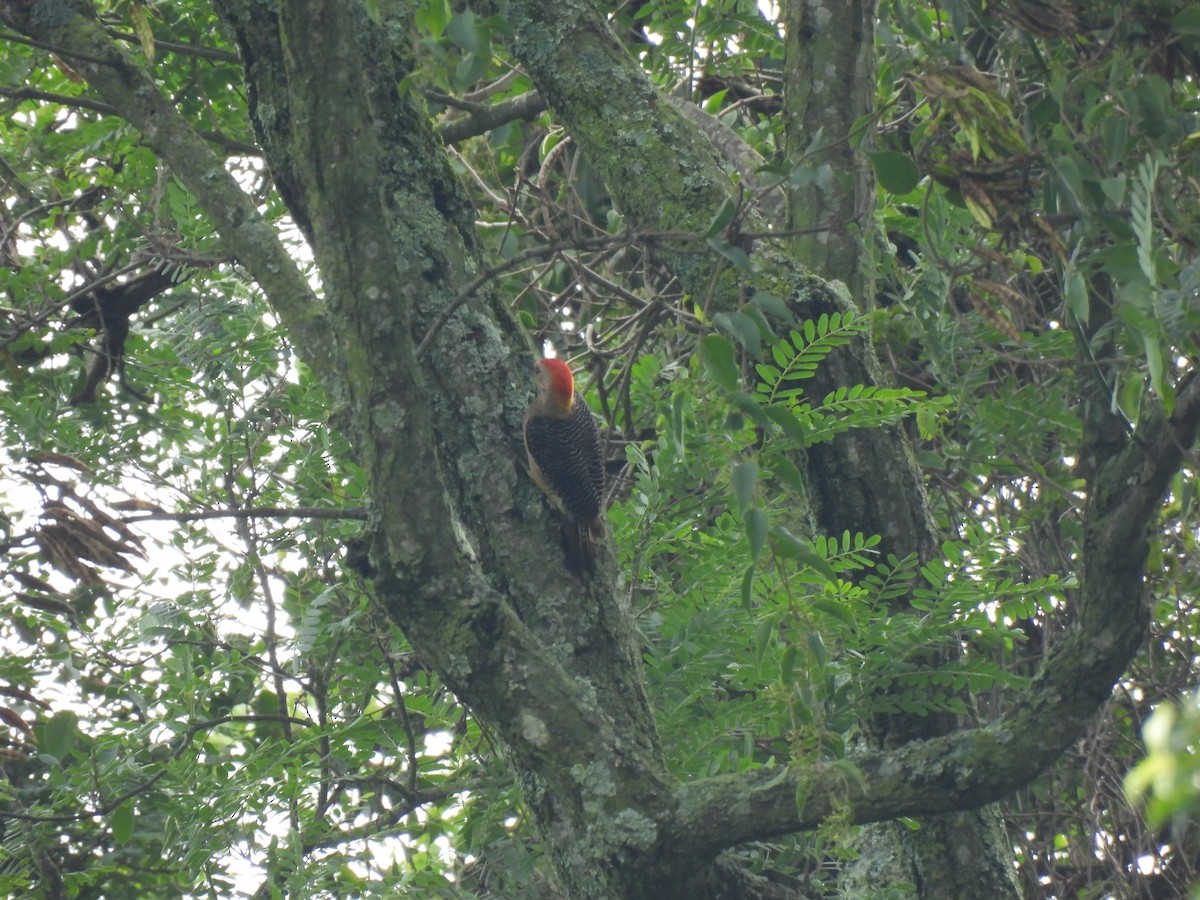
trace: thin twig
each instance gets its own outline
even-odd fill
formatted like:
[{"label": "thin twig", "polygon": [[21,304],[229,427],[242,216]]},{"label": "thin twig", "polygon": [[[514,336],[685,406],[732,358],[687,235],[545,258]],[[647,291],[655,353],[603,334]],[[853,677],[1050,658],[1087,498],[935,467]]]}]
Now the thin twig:
[{"label": "thin twig", "polygon": [[569,250],[597,249],[635,243],[639,240],[677,240],[694,241],[699,239],[698,235],[688,232],[667,232],[648,234],[638,234],[631,232],[622,232],[616,235],[583,239],[569,239],[529,248],[483,271],[464,288],[432,324],[416,350],[416,357],[420,359],[440,330],[461,306],[469,300],[482,285],[502,274],[532,259]]},{"label": "thin twig", "polygon": [[[0,822],[8,819],[34,822],[57,823],[82,821],[110,814],[128,800],[149,789],[169,773],[171,769],[164,764],[154,775],[108,801],[82,812],[66,814],[38,815],[0,810]],[[252,714],[254,715],[226,715],[192,725],[183,733],[169,759],[178,759],[187,750],[196,734],[223,724],[238,723],[278,722],[285,720],[289,723],[311,728],[313,724],[310,720],[290,716]]]},{"label": "thin twig", "polygon": [[359,507],[338,508],[316,507],[253,507],[238,509],[210,510],[187,513],[172,513],[164,511],[145,511],[143,514],[125,517],[121,520],[128,523],[156,520],[184,522],[224,518],[242,519],[278,517],[285,518],[366,520],[367,516],[367,509]]}]

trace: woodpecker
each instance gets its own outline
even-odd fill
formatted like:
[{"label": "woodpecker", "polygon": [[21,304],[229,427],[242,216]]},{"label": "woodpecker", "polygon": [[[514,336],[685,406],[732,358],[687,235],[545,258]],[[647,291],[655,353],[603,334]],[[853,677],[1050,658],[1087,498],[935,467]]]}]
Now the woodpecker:
[{"label": "woodpecker", "polygon": [[537,395],[527,409],[524,420],[524,439],[531,477],[567,519],[563,535],[567,567],[575,574],[593,570],[600,542],[604,535],[603,502],[605,477],[600,436],[593,414],[575,389],[571,368],[559,358],[543,358],[536,363],[534,373]]}]

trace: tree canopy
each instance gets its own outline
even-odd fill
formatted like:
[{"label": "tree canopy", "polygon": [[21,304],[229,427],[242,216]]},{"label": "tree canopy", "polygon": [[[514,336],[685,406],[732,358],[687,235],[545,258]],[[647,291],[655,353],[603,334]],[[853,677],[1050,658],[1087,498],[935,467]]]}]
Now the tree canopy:
[{"label": "tree canopy", "polygon": [[[0,892],[29,897],[1178,897],[1200,880],[1195,771],[1200,574],[1194,513],[1200,317],[1200,10],[1179,0],[877,2],[288,0],[0,0],[0,428],[5,476],[0,483]],[[564,566],[561,518],[528,477],[520,430],[535,357],[566,357],[605,437],[608,536],[594,573]]]}]

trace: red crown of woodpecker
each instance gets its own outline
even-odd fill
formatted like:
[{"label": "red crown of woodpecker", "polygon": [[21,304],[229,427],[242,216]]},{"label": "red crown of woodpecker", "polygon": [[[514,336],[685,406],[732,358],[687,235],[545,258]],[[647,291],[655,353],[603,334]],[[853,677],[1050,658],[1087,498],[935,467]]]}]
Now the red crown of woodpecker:
[{"label": "red crown of woodpecker", "polygon": [[573,376],[570,368],[563,360],[555,358],[544,358],[537,363],[548,374],[551,395],[565,409],[570,409],[574,401],[574,385]]}]

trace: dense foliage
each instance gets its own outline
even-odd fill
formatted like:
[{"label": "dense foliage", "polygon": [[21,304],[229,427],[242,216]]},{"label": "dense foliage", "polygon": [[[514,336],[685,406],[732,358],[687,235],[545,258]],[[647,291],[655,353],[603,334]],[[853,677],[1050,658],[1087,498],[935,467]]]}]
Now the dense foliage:
[{"label": "dense foliage", "polygon": [[[1200,11],[1180,1],[1101,4],[884,1],[878,14],[875,109],[847,134],[814,134],[790,147],[783,123],[783,11],[747,2],[601,4],[614,31],[664,92],[702,111],[713,140],[737,140],[742,197],[692,233],[644,233],[630,227],[601,178],[509,53],[513,36],[495,10],[417,3],[409,37],[422,66],[395,89],[424,101],[475,204],[477,234],[491,261],[458,300],[491,283],[533,337],[571,360],[607,435],[613,536],[667,765],[681,780],[821,759],[860,779],[850,756],[871,716],[988,717],[1023,689],[1075,616],[1089,449],[1118,438],[1088,434],[1087,404],[1105,404],[1124,435],[1152,412],[1170,415],[1199,351]],[[2,431],[0,655],[0,893],[43,897],[559,895],[501,743],[461,705],[376,599],[361,534],[372,501],[332,399],[182,182],[77,72],[78,60],[7,29],[0,33],[0,427]],[[1174,745],[1165,722],[1135,788],[1161,788],[1151,826],[1122,790],[1124,776],[1145,754],[1140,731],[1155,707],[1192,690],[1200,635],[1193,453],[1191,449],[1153,523],[1146,583],[1152,614],[1149,637],[1094,726],[1049,772],[1003,804],[1018,877],[1027,896],[1179,897],[1200,875],[1187,778],[1172,781],[1198,730],[1186,711]],[[864,239],[858,313],[800,320],[779,294],[759,290],[731,312],[686,289],[663,258],[668,250],[719,256],[730,273],[752,266],[740,226],[752,210],[780,249],[794,237],[776,198],[813,185],[835,192],[845,178],[820,153],[848,142],[877,178],[877,207],[840,226]],[[237,49],[206,1],[101,3],[108,32],[135,49],[166,97],[218,153],[315,285],[321,279],[256,146]],[[939,559],[881,553],[877,533],[821,533],[803,466],[806,451],[844,432],[899,425],[913,443],[942,545]],[[739,847],[740,861],[806,897],[835,891],[857,826],[835,811],[817,830]],[[889,386],[847,384],[815,397],[810,384],[834,348],[872,337]]]}]

